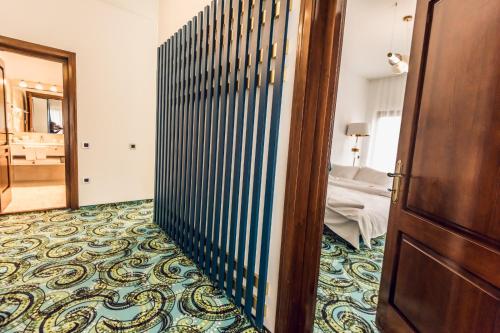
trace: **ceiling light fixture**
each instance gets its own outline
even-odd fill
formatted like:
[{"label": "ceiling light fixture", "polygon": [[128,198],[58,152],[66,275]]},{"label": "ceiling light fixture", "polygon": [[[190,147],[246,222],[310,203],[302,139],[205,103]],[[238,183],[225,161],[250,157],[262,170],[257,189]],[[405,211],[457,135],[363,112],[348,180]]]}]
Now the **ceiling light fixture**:
[{"label": "ceiling light fixture", "polygon": [[27,88],[28,86],[29,85],[25,82],[27,81],[21,80],[18,85],[19,85],[19,87],[23,88]]},{"label": "ceiling light fixture", "polygon": [[408,63],[407,63],[402,55],[398,53],[394,53],[390,52],[388,54],[387,53],[388,61],[392,69],[395,74],[400,74],[407,73],[408,71]]},{"label": "ceiling light fixture", "polygon": [[53,84],[50,88],[50,91],[56,93],[58,92],[58,90],[56,86],[54,85]]},{"label": "ceiling light fixture", "polygon": [[43,86],[40,82],[35,85],[35,89],[39,90],[43,90]]},{"label": "ceiling light fixture", "polygon": [[[404,56],[399,53],[391,52],[387,54],[389,65],[391,66],[392,70],[395,74],[402,74],[408,72],[408,57]],[[391,37],[390,50],[393,50],[394,34],[395,26],[396,22],[395,21],[398,2],[395,2],[394,6],[393,19],[393,23]],[[411,22],[412,16],[408,15],[402,18],[404,22]]]}]

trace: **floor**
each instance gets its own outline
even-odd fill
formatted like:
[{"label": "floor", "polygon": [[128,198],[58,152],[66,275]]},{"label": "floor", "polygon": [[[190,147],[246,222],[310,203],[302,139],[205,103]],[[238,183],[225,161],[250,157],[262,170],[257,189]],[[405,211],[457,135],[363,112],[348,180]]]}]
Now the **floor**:
[{"label": "floor", "polygon": [[10,213],[15,212],[66,207],[66,189],[64,183],[43,182],[31,183],[22,184],[14,184],[12,187],[12,200],[3,212],[5,213]]},{"label": "floor", "polygon": [[152,221],[153,204],[150,200],[139,202],[93,206],[70,212],[65,210],[9,215],[0,217],[0,304],[0,332],[117,332],[255,332],[247,319],[195,266],[165,235]]},{"label": "floor", "polygon": [[378,302],[378,292],[380,280],[385,240],[384,236],[372,240],[372,249],[363,246],[361,250],[356,250],[326,228],[323,235],[320,263],[320,273],[318,287],[314,332],[316,333],[341,332],[345,333],[352,332],[378,332],[375,322],[376,307]]}]

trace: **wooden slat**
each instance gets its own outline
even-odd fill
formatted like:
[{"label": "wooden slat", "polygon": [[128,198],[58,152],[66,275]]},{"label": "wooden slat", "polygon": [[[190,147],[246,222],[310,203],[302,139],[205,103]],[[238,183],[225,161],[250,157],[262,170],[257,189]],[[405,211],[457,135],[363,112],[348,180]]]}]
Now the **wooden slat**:
[{"label": "wooden slat", "polygon": [[161,56],[163,45],[157,48],[157,98],[156,105],[157,103],[156,122],[156,138],[155,161],[155,172],[154,207],[154,220],[158,225],[160,222],[159,218],[160,212],[159,213],[160,200],[161,202],[160,196],[163,192],[159,185],[160,184],[161,170],[160,164],[162,163],[162,157],[160,156],[161,146],[161,135],[162,127],[160,126],[161,122],[161,108],[160,104],[161,96],[161,66],[162,68]]},{"label": "wooden slat", "polygon": [[[246,34],[244,43],[240,43],[241,21],[242,1],[233,1],[230,30],[231,36],[231,45],[229,57],[230,67],[228,99],[228,106],[226,151],[226,155],[224,161],[224,188],[222,204],[222,221],[223,225],[222,229],[221,238],[220,262],[223,263],[227,261],[234,261],[235,253],[234,241],[236,229],[237,220],[231,222],[231,227],[229,227],[229,206],[231,186],[233,152],[234,132],[235,107],[237,88],[237,79],[238,53],[240,44],[243,44],[246,51]],[[219,288],[223,288],[225,280],[224,276],[228,277],[233,275],[234,263],[228,264],[228,273],[226,276],[225,265],[219,264],[219,278],[218,282]],[[232,278],[230,287],[227,283],[226,295],[232,296]],[[228,258],[226,258],[226,253],[228,242],[231,243],[232,239],[233,245],[229,252]],[[228,228],[230,233],[234,229],[233,237],[228,239]]]},{"label": "wooden slat", "polygon": [[211,248],[211,230],[208,224],[208,196],[209,184],[210,154],[211,148],[210,141],[212,129],[212,118],[213,114],[212,103],[213,97],[214,61],[216,52],[215,31],[216,9],[216,3],[212,0],[210,10],[209,45],[209,60],[207,66],[208,70],[207,89],[207,96],[206,105],[207,119],[205,135],[204,160],[204,167],[203,176],[204,182],[202,200],[202,210],[201,221],[203,225],[203,230],[207,230],[202,234],[203,240],[202,262],[201,266],[207,274],[208,273],[210,264]]},{"label": "wooden slat", "polygon": [[[250,38],[249,59],[249,86],[247,116],[245,134],[243,177],[240,219],[238,245],[237,273],[235,301],[237,305],[241,305],[243,282],[243,273],[246,249],[247,224],[249,204],[249,197],[251,172],[254,125],[254,121],[258,80],[258,51],[261,28],[261,24],[254,23]],[[252,16],[254,22],[260,22],[261,12],[261,1],[256,1],[252,8]],[[250,21],[250,30],[252,30],[252,18]],[[246,89],[243,85],[240,89]]]},{"label": "wooden slat", "polygon": [[220,69],[222,48],[221,39],[222,41],[222,16],[224,5],[224,0],[219,0],[217,7],[217,14],[215,35],[215,39],[214,76],[212,116],[212,130],[210,156],[209,190],[208,196],[207,223],[207,236],[208,246],[206,254],[210,259],[210,264],[205,267],[205,273],[210,274],[211,278],[215,280],[216,270],[213,263],[216,260],[214,255],[215,249],[218,245],[218,239],[214,239],[214,203],[217,154],[217,141],[219,130],[219,118],[221,71]]},{"label": "wooden slat", "polygon": [[167,149],[167,153],[166,157],[167,161],[167,173],[168,171],[167,184],[165,187],[167,198],[167,202],[164,209],[165,218],[167,223],[166,230],[169,230],[172,224],[172,214],[171,207],[173,199],[170,189],[172,187],[173,177],[173,160],[172,156],[174,147],[173,148],[174,119],[173,109],[174,103],[174,91],[175,87],[174,76],[174,56],[175,42],[173,38],[170,38],[168,51],[169,57],[167,67],[168,65],[168,99],[167,110],[168,114],[166,115],[168,120]]},{"label": "wooden slat", "polygon": [[163,176],[161,188],[163,189],[164,197],[162,208],[162,222],[161,224],[164,229],[168,221],[167,207],[170,198],[165,190],[168,186],[168,164],[169,160],[168,155],[168,142],[169,144],[168,136],[170,132],[169,123],[169,101],[170,77],[169,79],[170,67],[169,63],[170,61],[170,50],[171,48],[170,41],[167,41],[166,44],[164,64],[164,73],[165,81],[163,91],[164,96],[163,115],[163,131],[162,139],[163,144],[162,146],[164,163],[162,168],[163,172]]},{"label": "wooden slat", "polygon": [[198,250],[198,228],[199,224],[195,214],[196,210],[197,187],[197,171],[200,152],[200,135],[201,131],[200,120],[201,115],[200,108],[200,102],[201,94],[200,89],[201,83],[201,64],[202,32],[203,20],[201,11],[196,18],[195,16],[195,59],[194,75],[193,79],[195,83],[194,86],[194,111],[195,115],[193,125],[193,144],[191,176],[190,205],[190,225],[192,225],[191,234],[192,243],[191,254],[193,260],[197,260]]},{"label": "wooden slat", "polygon": [[197,178],[196,208],[195,217],[196,222],[198,225],[196,236],[196,242],[198,246],[195,250],[195,259],[197,260],[199,267],[203,267],[203,263],[202,259],[204,251],[205,233],[205,219],[202,219],[201,214],[203,202],[202,201],[202,197],[204,181],[203,176],[205,151],[209,151],[204,149],[206,142],[206,133],[210,131],[207,127],[208,112],[206,112],[206,99],[207,95],[206,91],[207,77],[207,68],[209,53],[208,46],[209,48],[209,18],[210,8],[206,5],[202,17],[203,21],[202,30],[202,45],[201,66],[200,71],[201,75],[200,88],[200,123],[199,144],[200,150],[199,154],[196,180]]},{"label": "wooden slat", "polygon": [[269,259],[271,227],[276,173],[277,153],[279,134],[279,128],[281,112],[284,71],[286,48],[287,32],[289,13],[289,0],[281,0],[281,4],[278,8],[280,12],[273,15],[278,17],[275,28],[273,44],[277,45],[276,59],[274,63],[275,82],[273,88],[273,96],[271,108],[268,153],[266,180],[265,187],[264,204],[260,256],[259,275],[258,290],[256,312],[256,322],[257,326],[263,325],[263,321],[265,305],[266,287]]},{"label": "wooden slat", "polygon": [[174,185],[172,190],[173,200],[173,238],[177,243],[178,241],[180,225],[179,224],[179,208],[180,204],[179,200],[180,176],[180,165],[181,157],[180,153],[181,121],[182,120],[181,113],[181,97],[182,91],[181,80],[183,72],[182,69],[182,42],[181,44],[182,36],[182,30],[179,30],[176,36],[176,42],[177,46],[176,53],[176,99],[174,112],[175,114],[175,132],[174,145],[175,149],[174,162],[175,160]]},{"label": "wooden slat", "polygon": [[194,104],[195,100],[194,91],[195,41],[196,25],[196,21],[193,20],[188,23],[188,29],[186,38],[188,42],[187,71],[186,97],[187,99],[186,107],[187,111],[186,152],[185,179],[184,186],[184,197],[185,197],[183,218],[185,226],[185,230],[184,234],[185,238],[185,251],[190,257],[192,246],[192,231],[190,215],[191,189],[191,183],[192,153],[193,147],[194,113]]},{"label": "wooden slat", "polygon": [[179,222],[181,227],[181,231],[178,239],[181,247],[185,249],[187,245],[187,231],[185,217],[186,187],[187,177],[186,169],[187,161],[188,120],[189,114],[188,106],[189,100],[188,96],[189,74],[189,69],[190,33],[191,21],[183,27],[183,35],[182,42],[183,40],[182,57],[183,63],[182,68],[183,74],[181,84],[182,88],[182,124],[181,147],[181,174],[179,195],[180,199],[179,216]]},{"label": "wooden slat", "polygon": [[[234,62],[239,71],[234,73],[237,77],[237,103],[235,111],[237,114],[235,126],[234,153],[233,180],[232,186],[230,219],[231,223],[229,241],[228,273],[227,276],[226,295],[232,296],[234,277],[233,271],[235,266],[236,250],[236,235],[239,221],[238,216],[240,186],[241,164],[243,132],[246,94],[246,71],[248,60],[247,54],[249,54],[248,46],[250,31],[249,26],[250,22],[251,0],[243,0],[242,5],[243,17],[241,23],[241,30],[237,38],[240,40],[239,54],[237,59]],[[229,191],[225,191],[225,204],[229,205]],[[223,217],[225,210],[223,206]],[[232,104],[230,100],[230,110]]]},{"label": "wooden slat", "polygon": [[[263,26],[260,39],[261,41],[260,49],[263,56],[260,72],[261,85],[259,91],[259,102],[257,112],[257,123],[256,136],[252,193],[252,201],[250,221],[248,250],[246,286],[254,286],[254,279],[257,244],[257,235],[259,224],[260,201],[262,185],[261,183],[263,170],[262,166],[264,155],[264,143],[266,127],[266,119],[268,103],[268,94],[269,68],[271,56],[272,39],[274,23],[274,19],[268,19]],[[253,288],[247,287],[245,298],[245,312],[250,314],[252,310]],[[274,1],[266,1],[263,13],[272,13],[274,8]]]},{"label": "wooden slat", "polygon": [[[228,79],[230,43],[231,7],[232,0],[225,0],[224,13],[222,18],[222,51],[220,64],[221,74],[220,86],[221,88],[220,97],[219,126],[217,155],[214,200],[215,204],[214,209],[214,251],[212,263],[212,276],[219,281],[219,287],[223,289],[225,278],[223,271],[225,267],[224,261],[220,261],[220,265],[221,269],[219,270],[219,260],[223,255],[225,261],[225,248],[222,254],[220,248],[227,241],[224,237],[219,241],[220,236],[227,236],[227,221],[221,221],[221,208],[223,177],[223,172],[225,153],[226,125],[227,108]],[[217,277],[218,272],[222,271]]]}]

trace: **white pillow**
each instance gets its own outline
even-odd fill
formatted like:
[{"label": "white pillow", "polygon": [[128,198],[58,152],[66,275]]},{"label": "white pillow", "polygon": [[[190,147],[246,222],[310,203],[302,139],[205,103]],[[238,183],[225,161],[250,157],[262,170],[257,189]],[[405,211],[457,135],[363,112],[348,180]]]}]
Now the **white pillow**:
[{"label": "white pillow", "polygon": [[366,167],[362,167],[357,173],[354,178],[356,180],[374,184],[378,185],[391,187],[392,182],[392,178],[388,177],[386,173],[373,169]]},{"label": "white pillow", "polygon": [[334,177],[349,179],[354,179],[359,170],[359,167],[347,166],[345,166],[333,164],[333,169],[332,167],[331,175]]}]

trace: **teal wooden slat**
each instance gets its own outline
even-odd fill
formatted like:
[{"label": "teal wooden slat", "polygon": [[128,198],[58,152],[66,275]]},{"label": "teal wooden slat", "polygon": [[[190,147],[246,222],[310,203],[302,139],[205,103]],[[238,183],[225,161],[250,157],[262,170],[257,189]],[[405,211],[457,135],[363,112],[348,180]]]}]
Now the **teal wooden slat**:
[{"label": "teal wooden slat", "polygon": [[215,249],[218,245],[218,240],[214,239],[214,203],[216,167],[217,147],[217,141],[219,130],[219,114],[221,73],[220,68],[222,46],[221,42],[222,38],[222,16],[224,5],[224,0],[219,0],[217,7],[217,14],[215,35],[216,41],[214,47],[215,47],[214,68],[213,96],[212,115],[212,131],[210,155],[209,191],[208,195],[207,224],[207,235],[208,247],[207,254],[210,259],[210,263],[205,269],[205,273],[210,275],[215,280],[215,273],[212,262],[216,260],[214,256]]},{"label": "teal wooden slat", "polygon": [[[231,297],[233,293],[234,277],[234,272],[236,253],[236,235],[239,221],[238,216],[238,212],[240,200],[240,182],[241,168],[242,146],[246,93],[246,70],[248,62],[249,46],[249,39],[250,31],[249,26],[250,22],[251,0],[243,0],[241,10],[244,13],[241,21],[241,30],[237,37],[240,42],[238,58],[234,61],[238,70],[234,72],[234,76],[237,77],[237,82],[233,82],[237,85],[237,102],[235,110],[237,114],[235,122],[234,155],[233,178],[231,198],[230,220],[231,222],[229,240],[229,252],[226,294]],[[227,196],[224,201],[223,212],[223,216],[229,208],[229,199]],[[225,195],[229,195],[229,191],[225,191]],[[232,109],[230,99],[230,110]]]},{"label": "teal wooden slat", "polygon": [[162,161],[162,157],[160,156],[161,146],[161,132],[162,128],[158,125],[161,123],[161,107],[160,103],[161,99],[161,70],[162,64],[160,59],[163,45],[157,48],[157,74],[157,96],[156,105],[157,109],[156,114],[156,136],[155,159],[155,171],[154,210],[154,219],[155,223],[159,224],[160,222],[159,217],[160,213],[159,209],[160,205],[160,196],[163,192],[159,185],[160,185],[161,169],[160,165]]},{"label": "teal wooden slat", "polygon": [[[249,53],[249,83],[248,102],[244,151],[243,179],[241,199],[240,219],[238,243],[238,252],[236,288],[235,301],[237,305],[241,305],[243,286],[243,276],[246,248],[247,224],[249,204],[249,196],[251,176],[252,153],[253,145],[254,121],[255,112],[256,96],[258,81],[258,47],[260,43],[260,38],[261,24],[259,24],[261,17],[261,1],[255,1],[252,11],[252,15],[254,22],[254,27],[250,37],[251,39]],[[244,300],[247,302],[252,302],[252,300]]]},{"label": "teal wooden slat", "polygon": [[282,97],[283,82],[287,34],[289,14],[289,0],[283,0],[279,15],[279,19],[276,24],[274,36],[275,36],[274,42],[277,46],[277,57],[274,64],[275,76],[275,83],[273,87],[273,98],[271,108],[267,167],[266,182],[266,186],[264,200],[263,225],[262,230],[259,273],[258,293],[256,311],[256,323],[259,328],[263,325],[269,258],[271,228],[273,203],[276,173],[277,153]]},{"label": "teal wooden slat", "polygon": [[175,85],[174,80],[174,63],[173,61],[175,44],[173,38],[170,38],[168,52],[169,56],[167,64],[168,68],[168,95],[167,114],[168,124],[167,147],[167,167],[168,175],[167,182],[165,189],[168,200],[165,209],[165,217],[167,221],[166,231],[170,230],[172,223],[172,213],[171,208],[173,199],[170,188],[171,189],[173,181],[173,160],[172,156],[173,146],[174,118],[173,116],[174,94]]},{"label": "teal wooden slat", "polygon": [[181,150],[181,143],[182,109],[181,105],[182,97],[182,85],[181,83],[183,75],[182,66],[183,66],[182,55],[183,45],[181,41],[183,36],[182,29],[177,32],[176,39],[177,48],[176,53],[176,95],[175,118],[175,141],[174,145],[175,149],[175,180],[173,188],[173,196],[174,200],[173,205],[173,216],[174,228],[172,237],[174,241],[178,242],[180,230],[179,211],[180,202],[179,201],[180,197],[179,193],[180,185],[180,172]]},{"label": "teal wooden slat", "polygon": [[200,26],[202,26],[201,51],[201,67],[199,72],[201,76],[199,87],[200,95],[200,125],[199,140],[198,144],[199,148],[199,153],[196,178],[197,187],[195,213],[195,220],[197,224],[195,240],[197,245],[195,248],[195,259],[197,260],[199,267],[203,267],[201,258],[201,254],[204,250],[204,243],[205,225],[202,221],[201,216],[201,209],[202,203],[201,201],[203,189],[203,177],[202,179],[204,160],[204,141],[206,129],[206,89],[208,48],[209,16],[209,8],[208,6],[204,8],[203,16],[201,15],[202,21],[202,25],[200,21]]},{"label": "teal wooden slat", "polygon": [[[224,288],[224,282],[228,280],[226,276],[232,275],[234,266],[229,269],[229,263],[227,273],[225,264],[228,258],[232,258],[234,263],[234,246],[228,257],[226,254],[228,247],[228,242],[230,242],[228,235],[229,223],[229,207],[231,184],[234,132],[235,107],[237,88],[237,76],[238,54],[240,43],[240,35],[241,11],[242,1],[233,1],[231,12],[230,24],[228,34],[230,42],[230,46],[228,62],[229,72],[228,85],[227,126],[227,135],[225,151],[225,156],[221,163],[224,167],[224,174],[220,176],[223,180],[224,186],[223,193],[220,194],[221,202],[222,229],[221,234],[221,241],[220,260],[218,285],[220,289]],[[232,286],[227,285],[226,295],[232,295]]]},{"label": "teal wooden slat", "polygon": [[[208,225],[208,212],[208,199],[210,159],[210,154],[211,148],[210,141],[212,129],[212,118],[213,110],[212,106],[213,94],[214,67],[215,51],[215,33],[216,11],[216,2],[212,0],[210,9],[210,13],[208,47],[208,51],[209,57],[207,67],[208,72],[206,86],[207,93],[206,106],[206,125],[204,147],[203,187],[202,199],[201,222],[205,232],[202,234],[202,238],[203,243],[201,255],[202,268],[206,273],[210,265],[211,245],[211,229]],[[210,228],[210,239],[209,236],[209,230]]]},{"label": "teal wooden slat", "polygon": [[262,29],[260,50],[263,59],[260,68],[260,73],[261,85],[259,91],[259,101],[257,111],[257,125],[255,143],[255,149],[252,194],[252,202],[250,219],[246,282],[245,301],[245,313],[251,313],[253,304],[253,292],[257,244],[260,210],[260,203],[262,184],[262,175],[263,171],[262,166],[264,155],[264,143],[266,127],[266,121],[268,102],[268,93],[269,69],[271,54],[271,42],[273,34],[274,19],[272,19],[272,13],[274,8],[274,1],[266,1],[265,4],[264,12],[271,17],[267,17]]},{"label": "teal wooden slat", "polygon": [[194,105],[194,62],[195,34],[196,30],[195,21],[193,20],[188,23],[187,34],[186,39],[188,43],[187,48],[187,68],[186,91],[186,96],[187,100],[186,107],[187,112],[186,123],[186,154],[184,190],[184,211],[183,218],[185,227],[184,238],[184,249],[187,255],[190,256],[192,243],[192,230],[190,222],[190,207],[191,195],[190,197],[191,181],[192,153],[193,145]]},{"label": "teal wooden slat", "polygon": [[198,246],[197,241],[198,225],[195,214],[196,208],[196,196],[197,186],[196,179],[198,163],[199,149],[199,136],[201,131],[200,126],[200,87],[201,75],[200,71],[201,65],[202,24],[202,14],[201,12],[192,20],[195,22],[194,37],[194,52],[195,56],[193,76],[194,85],[193,86],[194,104],[193,108],[194,116],[193,121],[192,158],[192,162],[190,180],[190,203],[189,208],[191,232],[190,237],[192,240],[190,251],[191,257],[196,261],[197,255],[197,250]]},{"label": "teal wooden slat", "polygon": [[228,81],[230,42],[230,30],[232,15],[231,6],[232,0],[225,0],[225,4],[222,18],[222,50],[220,63],[221,73],[220,85],[221,89],[220,94],[219,123],[219,130],[217,142],[217,151],[216,164],[215,183],[214,200],[215,204],[214,209],[214,251],[212,263],[212,275],[215,280],[219,271],[221,274],[217,277],[222,289],[225,281],[225,276],[223,273],[225,266],[224,260],[221,262],[222,254],[220,249],[227,240],[222,237],[219,241],[219,237],[227,233],[227,221],[221,221],[221,209],[223,194],[222,195],[223,175],[223,171],[225,155],[225,150],[226,128]]}]

